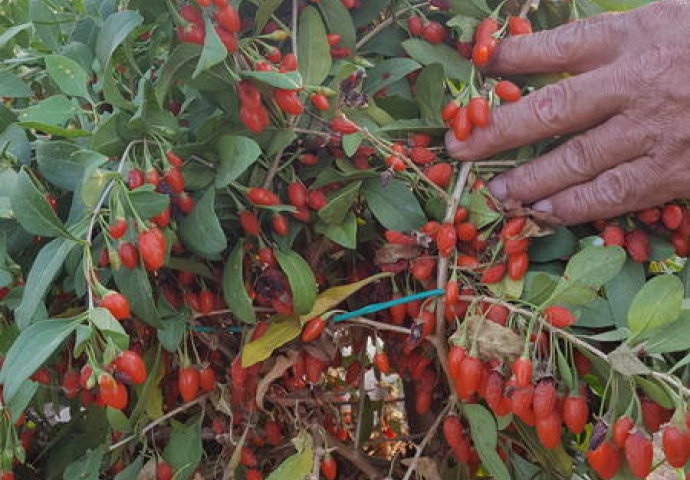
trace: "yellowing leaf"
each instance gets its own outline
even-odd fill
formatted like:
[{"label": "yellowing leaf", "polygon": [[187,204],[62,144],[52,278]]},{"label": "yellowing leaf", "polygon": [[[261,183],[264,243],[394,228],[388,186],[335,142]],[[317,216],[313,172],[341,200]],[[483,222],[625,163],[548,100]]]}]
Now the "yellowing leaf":
[{"label": "yellowing leaf", "polygon": [[297,453],[289,457],[274,470],[267,478],[267,480],[303,480],[311,471],[313,467],[313,441],[311,436],[305,432],[300,432],[300,434],[292,441],[297,450]]},{"label": "yellowing leaf", "polygon": [[268,329],[265,334],[258,339],[245,345],[242,351],[242,366],[246,368],[266,359],[270,357],[274,350],[295,338],[301,333],[301,326],[298,317],[293,316],[291,317],[280,317],[276,320],[271,322]]},{"label": "yellowing leaf", "polygon": [[350,296],[360,289],[369,284],[380,279],[392,276],[392,273],[381,273],[367,278],[358,282],[331,288],[319,294],[310,313],[299,317],[302,324],[306,323],[307,321],[328,311],[341,303]]}]

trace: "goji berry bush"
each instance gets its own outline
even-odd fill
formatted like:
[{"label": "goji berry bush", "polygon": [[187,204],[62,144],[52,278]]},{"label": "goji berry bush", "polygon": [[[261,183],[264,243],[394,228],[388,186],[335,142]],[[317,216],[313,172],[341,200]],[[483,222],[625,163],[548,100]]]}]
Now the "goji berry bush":
[{"label": "goji berry bush", "polygon": [[690,325],[690,267],[684,266],[690,247],[690,215],[683,201],[574,228],[554,227],[527,208],[499,204],[485,186],[491,177],[556,147],[563,138],[533,144],[475,163],[451,161],[442,144],[447,129],[461,141],[490,124],[493,109],[558,79],[549,77],[491,78],[482,71],[505,36],[524,35],[603,12],[632,8],[641,2],[616,1],[374,0],[6,0],[0,4],[0,420],[0,479],[230,480],[375,479],[642,479],[658,468],[683,477],[690,451],[688,400]]}]

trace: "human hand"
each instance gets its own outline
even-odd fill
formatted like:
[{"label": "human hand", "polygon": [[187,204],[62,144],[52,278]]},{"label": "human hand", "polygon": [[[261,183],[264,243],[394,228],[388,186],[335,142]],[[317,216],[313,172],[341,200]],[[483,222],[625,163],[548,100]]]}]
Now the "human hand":
[{"label": "human hand", "polygon": [[494,110],[490,126],[475,129],[467,141],[459,142],[450,130],[446,137],[447,148],[453,158],[466,161],[479,159],[532,142],[569,133],[582,132],[550,152],[493,179],[488,187],[499,200],[533,204],[533,209],[547,214],[563,224],[573,224],[610,217],[690,196],[690,38],[686,32],[690,21],[690,2],[671,0],[652,4],[623,14],[608,14],[565,25],[553,30],[506,38],[501,43],[487,68],[493,76],[508,76],[521,74],[566,72],[576,75],[536,91],[515,103],[502,105]]}]

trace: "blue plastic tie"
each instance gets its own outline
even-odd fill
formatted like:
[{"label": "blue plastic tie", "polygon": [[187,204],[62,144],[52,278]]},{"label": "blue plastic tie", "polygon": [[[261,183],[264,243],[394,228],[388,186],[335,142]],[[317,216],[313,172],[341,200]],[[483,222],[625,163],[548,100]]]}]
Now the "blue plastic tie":
[{"label": "blue plastic tie", "polygon": [[[408,303],[414,301],[445,294],[445,289],[434,289],[388,301],[369,305],[353,311],[340,314],[333,317],[333,322],[338,322],[387,309],[397,305]],[[247,327],[231,326],[232,327],[219,328],[207,326],[188,326],[189,328],[199,332],[205,332],[209,333],[216,332],[242,333]]]}]

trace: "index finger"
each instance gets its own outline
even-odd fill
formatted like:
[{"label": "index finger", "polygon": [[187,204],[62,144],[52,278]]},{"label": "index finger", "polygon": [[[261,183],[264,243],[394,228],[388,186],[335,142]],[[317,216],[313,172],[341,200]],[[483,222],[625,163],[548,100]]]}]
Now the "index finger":
[{"label": "index finger", "polygon": [[502,76],[525,74],[554,73],[582,73],[598,67],[610,61],[615,57],[621,34],[618,27],[620,16],[614,15],[603,15],[571,23],[549,30],[540,31],[526,35],[510,36],[501,41],[486,70],[493,75]]},{"label": "index finger", "polygon": [[451,157],[460,160],[475,160],[488,157],[494,154],[540,140],[585,129],[608,119],[620,110],[626,99],[626,91],[623,78],[613,66],[609,69],[601,69],[557,82],[534,92],[516,102],[502,105],[492,111],[491,122],[487,127],[475,128],[466,142],[457,140],[451,130],[446,134],[446,146]]}]

